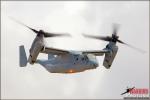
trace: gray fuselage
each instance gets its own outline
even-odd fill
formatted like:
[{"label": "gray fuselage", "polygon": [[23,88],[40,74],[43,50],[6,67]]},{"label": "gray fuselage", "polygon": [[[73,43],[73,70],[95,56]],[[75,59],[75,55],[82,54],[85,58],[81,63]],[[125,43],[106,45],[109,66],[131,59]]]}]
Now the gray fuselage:
[{"label": "gray fuselage", "polygon": [[51,58],[50,58],[47,60],[37,60],[37,63],[41,64],[47,70],[52,73],[71,73],[80,72],[90,69],[96,69],[94,68],[98,67],[98,63],[95,56],[90,54],[89,55],[85,55],[78,53],[80,54],[71,53],[66,55],[61,55],[53,56],[52,54]]}]

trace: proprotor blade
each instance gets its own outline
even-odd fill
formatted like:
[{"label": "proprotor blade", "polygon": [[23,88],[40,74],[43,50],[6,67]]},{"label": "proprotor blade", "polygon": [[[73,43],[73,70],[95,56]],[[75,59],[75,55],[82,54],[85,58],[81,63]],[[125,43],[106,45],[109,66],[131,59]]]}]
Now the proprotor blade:
[{"label": "proprotor blade", "polygon": [[44,36],[45,37],[51,37],[64,36],[71,36],[67,33],[61,33],[63,34],[55,33],[57,34],[53,33],[45,32],[42,30],[38,31],[32,28],[17,20],[11,17],[9,17],[9,18],[17,23],[18,23],[28,28],[37,34],[37,36],[40,36],[42,33]]},{"label": "proprotor blade", "polygon": [[106,41],[111,41],[111,37],[107,36],[95,36],[84,34],[82,35],[85,37],[96,39]]},{"label": "proprotor blade", "polygon": [[116,41],[122,44],[126,45],[131,48],[141,53],[145,53],[145,51],[136,47],[133,46],[124,42],[120,40],[118,40]]},{"label": "proprotor blade", "polygon": [[66,33],[54,33],[44,32],[44,37],[53,37],[66,36],[72,36],[70,34]]},{"label": "proprotor blade", "polygon": [[11,17],[9,17],[9,18],[19,24],[28,28],[37,34],[38,34],[39,31],[36,30],[30,27],[19,21]]}]

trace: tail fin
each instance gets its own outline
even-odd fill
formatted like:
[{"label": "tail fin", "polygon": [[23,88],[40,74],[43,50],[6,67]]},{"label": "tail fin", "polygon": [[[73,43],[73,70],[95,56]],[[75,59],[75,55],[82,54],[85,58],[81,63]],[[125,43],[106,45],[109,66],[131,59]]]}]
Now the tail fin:
[{"label": "tail fin", "polygon": [[20,47],[19,45],[19,63],[20,67],[25,67],[27,64],[27,58],[24,47],[22,44]]}]

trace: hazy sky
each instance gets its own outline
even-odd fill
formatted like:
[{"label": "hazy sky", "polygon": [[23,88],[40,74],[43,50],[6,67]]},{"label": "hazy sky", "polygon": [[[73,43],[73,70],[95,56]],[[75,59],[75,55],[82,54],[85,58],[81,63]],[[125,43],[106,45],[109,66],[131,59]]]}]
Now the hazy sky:
[{"label": "hazy sky", "polygon": [[[20,1],[22,2],[14,1],[10,2],[2,1],[1,4],[1,71],[1,95],[3,99],[57,99],[63,98],[65,99],[69,98],[78,99],[78,98],[83,99],[93,98],[98,99],[119,99],[124,98],[120,94],[125,91],[126,87],[130,87],[134,86],[137,88],[149,88],[149,1],[139,1],[141,2],[133,1],[93,1],[95,2],[89,1],[49,1],[51,2],[45,1]],[[103,57],[97,57],[99,62],[99,66],[97,69],[85,71],[86,72],[71,74],[58,74],[50,73],[43,68],[42,66],[37,64],[33,65],[28,64],[28,66],[24,68],[19,68],[19,47],[17,46],[24,44],[26,49],[27,54],[29,54],[28,52],[35,35],[33,32],[9,19],[8,16],[14,17],[16,19],[21,21],[34,28],[38,29],[42,29],[46,31],[53,32],[67,32],[71,34],[72,38],[65,37],[61,38],[52,38],[46,39],[47,46],[69,50],[99,50],[104,48],[107,42],[89,39],[82,37],[82,33],[97,35],[111,35],[112,31],[112,23],[116,23],[120,24],[119,34],[120,38],[126,42],[144,50],[147,51],[144,55],[130,48],[120,44],[116,44],[120,47],[117,55],[110,69],[105,69],[102,65],[103,61]],[[39,57],[43,58],[48,56],[40,54]]]}]

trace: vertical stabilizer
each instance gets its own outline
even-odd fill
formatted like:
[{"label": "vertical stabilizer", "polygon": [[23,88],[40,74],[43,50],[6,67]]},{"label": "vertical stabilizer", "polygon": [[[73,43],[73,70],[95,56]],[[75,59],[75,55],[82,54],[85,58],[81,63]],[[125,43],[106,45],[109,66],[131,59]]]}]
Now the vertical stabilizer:
[{"label": "vertical stabilizer", "polygon": [[27,58],[24,47],[22,44],[20,47],[19,45],[19,63],[20,67],[25,67],[27,64]]}]

